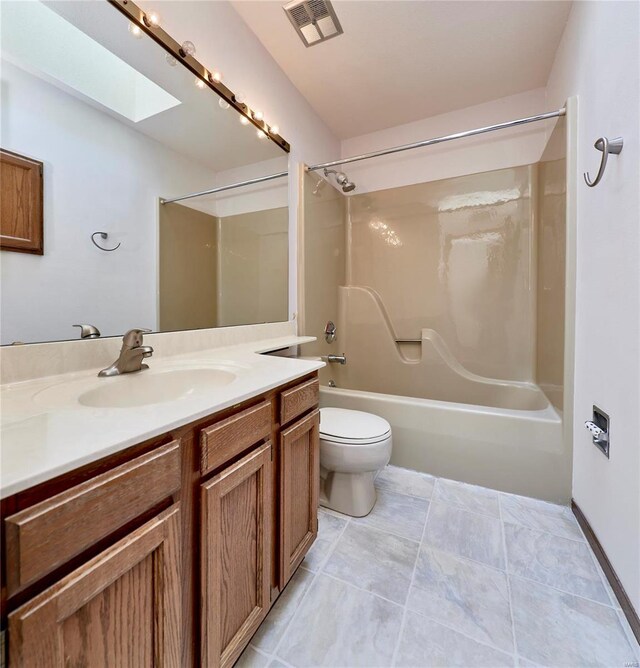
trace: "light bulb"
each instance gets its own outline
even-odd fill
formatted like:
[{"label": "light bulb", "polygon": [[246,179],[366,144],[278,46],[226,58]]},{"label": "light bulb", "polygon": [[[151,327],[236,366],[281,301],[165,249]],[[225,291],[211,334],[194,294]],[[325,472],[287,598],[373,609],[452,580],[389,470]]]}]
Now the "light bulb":
[{"label": "light bulb", "polygon": [[161,19],[159,14],[155,11],[151,11],[145,15],[150,25],[157,28],[160,25]]},{"label": "light bulb", "polygon": [[248,125],[250,121],[249,121],[248,117],[247,119],[244,115],[241,115],[240,118],[240,123],[243,125]]},{"label": "light bulb", "polygon": [[169,65],[173,67],[176,66],[177,62],[176,58],[170,54],[168,52],[166,55],[166,61]]},{"label": "light bulb", "polygon": [[239,103],[244,103],[246,99],[246,95],[242,92],[239,92],[235,94],[235,100]]},{"label": "light bulb", "polygon": [[220,108],[225,110],[229,108],[231,106],[230,105],[224,98],[220,98],[218,102]]},{"label": "light bulb", "polygon": [[221,82],[223,77],[222,73],[218,71],[214,71],[210,76],[213,81],[217,83]]},{"label": "light bulb", "polygon": [[198,88],[203,89],[205,88],[205,82],[201,79],[200,78],[196,78],[195,80],[195,84]]},{"label": "light bulb", "polygon": [[258,110],[259,111],[254,111],[253,114],[254,119],[260,121],[262,120],[264,116],[262,112]]},{"label": "light bulb", "polygon": [[128,28],[129,33],[134,37],[137,39],[139,39],[143,36],[143,32],[141,28],[136,24],[130,22]]},{"label": "light bulb", "polygon": [[264,131],[260,130],[257,130],[257,136],[259,139],[263,139],[267,136]]},{"label": "light bulb", "polygon": [[273,125],[269,127],[272,134],[279,135],[279,128],[277,125]]},{"label": "light bulb", "polygon": [[195,46],[192,42],[187,40],[182,43],[181,46],[182,51],[188,56],[194,56],[196,52],[196,50]]}]

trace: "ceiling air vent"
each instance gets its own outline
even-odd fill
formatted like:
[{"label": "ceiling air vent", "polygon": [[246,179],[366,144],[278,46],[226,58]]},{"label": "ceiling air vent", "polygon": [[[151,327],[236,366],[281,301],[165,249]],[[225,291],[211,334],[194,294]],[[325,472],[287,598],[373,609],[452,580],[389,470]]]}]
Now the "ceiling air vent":
[{"label": "ceiling air vent", "polygon": [[306,47],[320,43],[343,33],[343,29],[329,0],[294,0],[283,7],[284,10]]}]

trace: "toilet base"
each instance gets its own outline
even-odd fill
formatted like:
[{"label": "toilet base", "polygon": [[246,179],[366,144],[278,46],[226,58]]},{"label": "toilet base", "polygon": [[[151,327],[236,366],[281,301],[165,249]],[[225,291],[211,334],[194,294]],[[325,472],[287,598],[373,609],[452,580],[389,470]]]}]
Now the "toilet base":
[{"label": "toilet base", "polygon": [[325,470],[321,471],[320,505],[344,514],[355,517],[362,517],[368,515],[374,507],[376,500],[376,492],[374,484],[375,471],[360,473],[343,473]]}]

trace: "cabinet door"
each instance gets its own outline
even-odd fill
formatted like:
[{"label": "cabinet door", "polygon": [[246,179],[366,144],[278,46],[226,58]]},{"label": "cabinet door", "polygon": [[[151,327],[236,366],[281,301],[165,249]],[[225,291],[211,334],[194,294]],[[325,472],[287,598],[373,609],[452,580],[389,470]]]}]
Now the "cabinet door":
[{"label": "cabinet door", "polygon": [[267,613],[270,605],[270,568],[272,499],[271,444],[267,443],[202,485],[202,526],[201,530],[202,586],[202,665],[210,668],[233,665]]},{"label": "cabinet door", "polygon": [[304,557],[317,536],[317,515],[319,488],[319,410],[312,413],[281,432],[280,443],[280,516],[281,536],[280,563],[281,591]]},{"label": "cabinet door", "polygon": [[0,249],[43,255],[43,163],[11,152],[0,149]]},{"label": "cabinet door", "polygon": [[141,668],[147,666],[179,667],[180,663],[181,595],[180,560],[178,556],[180,537],[179,507],[174,505],[9,615],[9,664],[14,667],[58,668],[62,666],[80,666],[126,668]]}]

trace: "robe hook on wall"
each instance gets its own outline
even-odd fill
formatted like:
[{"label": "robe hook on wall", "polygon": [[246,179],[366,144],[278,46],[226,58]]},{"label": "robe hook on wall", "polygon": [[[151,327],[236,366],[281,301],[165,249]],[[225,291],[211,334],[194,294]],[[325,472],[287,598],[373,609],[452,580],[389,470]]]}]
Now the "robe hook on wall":
[{"label": "robe hook on wall", "polygon": [[92,243],[98,248],[103,251],[107,252],[111,252],[116,250],[122,245],[119,242],[115,247],[111,248],[105,248],[98,244],[95,240],[95,235],[100,235],[100,238],[105,240],[109,237],[107,232],[94,232],[91,236]]},{"label": "robe hook on wall", "polygon": [[592,182],[588,173],[589,172],[584,173],[584,177],[586,184],[590,187],[594,187],[602,180],[607,163],[608,156],[610,153],[616,155],[621,153],[623,146],[623,141],[622,137],[618,137],[611,140],[605,137],[601,137],[594,142],[594,147],[598,150],[602,152],[602,157],[599,169],[595,178]]}]

